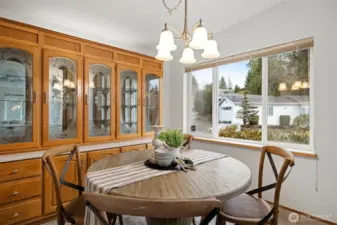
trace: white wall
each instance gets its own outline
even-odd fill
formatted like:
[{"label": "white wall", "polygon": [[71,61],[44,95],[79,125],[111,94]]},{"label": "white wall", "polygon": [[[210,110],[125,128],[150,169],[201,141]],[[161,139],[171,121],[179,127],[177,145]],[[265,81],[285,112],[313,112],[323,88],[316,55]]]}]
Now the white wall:
[{"label": "white wall", "polygon": [[[292,0],[286,2],[236,25],[216,35],[221,53],[223,57],[266,47],[313,36],[315,41],[314,54],[314,97],[315,113],[314,118],[315,122],[314,131],[315,146],[318,156],[318,160],[296,157],[296,166],[283,187],[281,199],[282,204],[305,212],[317,215],[331,215],[332,221],[337,222],[337,154],[336,144],[337,130],[337,104],[334,92],[337,81],[337,59],[336,55],[337,49],[337,0]],[[183,68],[178,61],[180,52],[175,54],[175,60],[171,62],[170,87],[171,108],[170,113],[170,127],[183,128]],[[254,175],[258,173],[259,152],[245,149],[213,144],[195,142],[192,147],[221,152],[240,159],[250,167]],[[273,175],[267,173],[267,180],[272,181]],[[271,200],[271,196],[268,192],[266,198]],[[255,178],[252,186],[256,186]]]}]

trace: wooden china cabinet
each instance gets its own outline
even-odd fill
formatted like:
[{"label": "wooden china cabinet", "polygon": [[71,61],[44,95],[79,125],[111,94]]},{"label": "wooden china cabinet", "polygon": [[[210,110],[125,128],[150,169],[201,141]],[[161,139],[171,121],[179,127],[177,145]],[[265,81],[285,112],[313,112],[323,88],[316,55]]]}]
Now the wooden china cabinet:
[{"label": "wooden china cabinet", "polygon": [[40,52],[38,48],[11,41],[1,41],[0,44],[0,151],[11,151],[24,148],[35,148],[39,146],[39,126],[40,122],[39,101],[38,97],[40,85],[40,71],[39,67],[40,63]]},{"label": "wooden china cabinet", "polygon": [[[36,27],[0,18],[0,155],[38,151],[47,151],[51,147],[67,144],[79,144],[80,148],[85,147],[87,152],[82,152],[80,157],[83,175],[91,164],[102,158],[123,152],[151,148],[148,144],[151,140],[153,125],[162,125],[162,107],[163,63],[151,57]],[[0,182],[0,190],[8,194],[0,202],[0,224],[28,224],[54,216],[56,209],[56,202],[53,183],[49,174],[42,164],[41,158],[24,158],[23,154],[18,158],[0,163],[0,174],[4,175]],[[66,177],[68,181],[76,183],[76,168],[74,158],[70,164]],[[63,201],[68,202],[77,194],[67,187],[62,187],[61,192]],[[60,174],[68,156],[55,156],[55,165]]]},{"label": "wooden china cabinet", "polygon": [[83,99],[82,88],[82,56],[71,54],[65,52],[52,50],[44,50],[43,61],[43,95],[42,99],[43,103],[43,146],[52,146],[66,144],[82,143],[82,103]]},{"label": "wooden china cabinet", "polygon": [[144,68],[142,75],[142,97],[143,101],[142,114],[142,136],[153,136],[154,134],[152,127],[155,125],[161,125],[163,121],[162,116],[162,83],[163,81],[162,76],[162,72],[154,70],[145,70]]},{"label": "wooden china cabinet", "polygon": [[141,86],[142,88],[141,79],[141,68],[136,67],[122,64],[117,64],[117,95],[117,107],[116,136],[118,139],[140,137],[141,135]]},{"label": "wooden china cabinet", "polygon": [[84,142],[96,142],[114,140],[115,138],[115,105],[116,99],[115,76],[115,66],[113,62],[103,60],[99,59],[85,58],[85,70],[84,75],[85,79],[84,98]]}]

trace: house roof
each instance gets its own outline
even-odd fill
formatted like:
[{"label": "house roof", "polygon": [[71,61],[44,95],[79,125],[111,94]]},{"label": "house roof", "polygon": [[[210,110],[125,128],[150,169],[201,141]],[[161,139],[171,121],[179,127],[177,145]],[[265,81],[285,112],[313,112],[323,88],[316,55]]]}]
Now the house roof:
[{"label": "house roof", "polygon": [[[309,102],[309,96],[299,95],[286,95],[282,96],[268,96],[268,103],[271,104],[305,104]],[[241,103],[244,97],[244,95],[243,94],[231,93],[221,93],[220,91],[219,96],[219,105],[220,105],[227,99],[228,99],[234,103],[237,104]],[[262,96],[260,95],[254,95],[248,94],[247,96],[248,100],[251,104],[255,104],[258,105],[262,104]]]}]

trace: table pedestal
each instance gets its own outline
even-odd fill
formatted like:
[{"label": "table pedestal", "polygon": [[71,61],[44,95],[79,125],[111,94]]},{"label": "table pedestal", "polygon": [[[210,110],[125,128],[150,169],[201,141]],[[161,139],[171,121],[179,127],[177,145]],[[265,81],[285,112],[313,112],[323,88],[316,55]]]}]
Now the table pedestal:
[{"label": "table pedestal", "polygon": [[147,217],[146,219],[147,225],[191,225],[192,223],[192,218],[183,218],[171,219],[167,219],[149,218]]}]

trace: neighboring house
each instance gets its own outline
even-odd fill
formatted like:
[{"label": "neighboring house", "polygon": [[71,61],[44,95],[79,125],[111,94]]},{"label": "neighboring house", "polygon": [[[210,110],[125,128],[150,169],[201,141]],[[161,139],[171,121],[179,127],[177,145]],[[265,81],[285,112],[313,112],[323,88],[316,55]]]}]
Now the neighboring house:
[{"label": "neighboring house", "polygon": [[[289,115],[291,119],[289,124],[292,124],[294,119],[298,116],[304,114],[309,114],[309,96],[268,96],[268,125],[279,125],[281,115]],[[242,125],[242,119],[237,118],[237,112],[241,109],[240,105],[243,99],[243,95],[234,93],[219,93],[219,117],[220,127],[231,125]],[[259,119],[259,124],[262,125],[262,96],[258,95],[247,95],[248,101],[250,105],[257,107]]]}]

